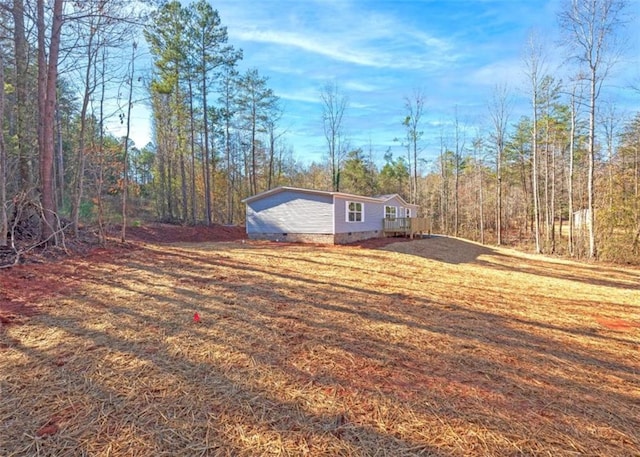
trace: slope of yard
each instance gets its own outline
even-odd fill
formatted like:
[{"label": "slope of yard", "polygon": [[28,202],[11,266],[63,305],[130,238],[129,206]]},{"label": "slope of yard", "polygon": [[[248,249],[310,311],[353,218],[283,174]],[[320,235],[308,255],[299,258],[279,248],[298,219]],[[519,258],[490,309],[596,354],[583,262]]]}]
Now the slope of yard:
[{"label": "slope of yard", "polygon": [[586,265],[525,255],[448,238],[435,237],[374,248],[363,246],[329,247],[236,241],[183,244],[140,243],[126,249],[95,251],[90,255],[53,264],[22,266],[0,272],[0,455],[5,456],[283,456],[489,456],[538,455],[565,456],[640,456],[640,271],[602,265]]}]

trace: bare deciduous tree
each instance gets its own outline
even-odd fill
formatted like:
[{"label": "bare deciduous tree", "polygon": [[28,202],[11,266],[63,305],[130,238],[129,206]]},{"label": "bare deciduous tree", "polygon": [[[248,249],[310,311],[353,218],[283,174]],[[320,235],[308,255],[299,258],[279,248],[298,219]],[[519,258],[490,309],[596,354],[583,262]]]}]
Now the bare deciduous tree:
[{"label": "bare deciduous tree", "polygon": [[622,49],[616,35],[619,28],[623,25],[625,10],[627,5],[624,0],[570,0],[565,6],[559,17],[560,24],[566,36],[566,41],[574,59],[586,69],[586,77],[589,83],[588,173],[587,183],[588,191],[588,205],[589,257],[593,259],[597,257],[595,204],[595,166],[596,106],[603,84],[611,69],[618,59]]},{"label": "bare deciduous tree", "polygon": [[403,124],[406,129],[406,143],[408,155],[408,163],[410,170],[409,191],[411,203],[417,204],[419,195],[418,188],[418,156],[421,148],[419,144],[424,132],[420,130],[421,120],[423,114],[425,102],[425,95],[421,90],[415,90],[412,97],[405,97],[405,106],[406,115]]},{"label": "bare deciduous tree", "polygon": [[504,156],[506,132],[509,120],[510,110],[510,103],[508,91],[506,85],[495,86],[489,106],[489,113],[493,128],[492,138],[495,146],[496,168],[496,244],[501,246],[502,242],[503,212],[503,193],[502,172]]},{"label": "bare deciduous tree", "polygon": [[454,158],[454,234],[457,238],[459,234],[460,223],[459,219],[460,207],[460,178],[464,164],[464,159],[466,138],[464,125],[461,128],[458,113],[458,109],[456,105],[454,116],[454,139],[455,145]]},{"label": "bare deciduous tree", "polygon": [[579,78],[574,82],[570,96],[570,123],[569,146],[569,162],[567,179],[568,193],[568,206],[569,226],[568,249],[569,255],[573,256],[575,244],[574,235],[574,218],[573,214],[574,210],[574,174],[576,126],[577,122],[577,101],[576,92],[579,88],[578,84]]},{"label": "bare deciduous tree", "polygon": [[126,238],[127,212],[127,202],[129,178],[129,169],[128,165],[129,157],[129,143],[131,123],[131,111],[133,104],[132,100],[135,71],[135,66],[137,43],[133,41],[129,76],[128,81],[129,84],[126,120],[126,131],[124,139],[123,165],[122,186],[122,217],[121,242],[125,242]]},{"label": "bare deciduous tree", "polygon": [[538,175],[538,159],[539,155],[538,146],[538,118],[540,86],[543,78],[546,66],[542,47],[534,35],[529,37],[527,53],[525,57],[525,72],[530,85],[533,118],[531,135],[532,139],[531,147],[532,165],[532,193],[534,205],[534,219],[535,253],[542,253],[540,235],[540,209]]},{"label": "bare deciduous tree", "polygon": [[323,106],[323,123],[325,138],[327,142],[328,150],[328,156],[332,182],[332,191],[339,191],[340,184],[339,179],[341,165],[345,155],[345,149],[343,146],[344,137],[343,126],[343,117],[348,104],[348,100],[346,96],[340,93],[336,82],[329,82],[322,89],[320,95]]},{"label": "bare deciduous tree", "polygon": [[474,159],[478,183],[478,219],[480,243],[485,244],[484,213],[484,188],[483,181],[484,179],[483,174],[484,158],[483,160],[484,147],[482,138],[480,132],[479,132],[473,142],[473,149]]}]

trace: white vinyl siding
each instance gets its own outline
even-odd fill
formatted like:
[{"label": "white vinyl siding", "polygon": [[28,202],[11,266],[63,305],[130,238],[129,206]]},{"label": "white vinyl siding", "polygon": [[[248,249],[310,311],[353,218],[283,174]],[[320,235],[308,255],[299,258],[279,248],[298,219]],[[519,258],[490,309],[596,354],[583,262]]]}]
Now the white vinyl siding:
[{"label": "white vinyl siding", "polygon": [[364,222],[364,204],[361,202],[346,201],[346,212],[347,216],[346,221],[349,222]]},{"label": "white vinyl siding", "polygon": [[283,191],[258,200],[248,202],[246,212],[246,226],[248,234],[265,233],[308,233],[333,234],[333,199],[329,196],[311,194],[292,191]]}]

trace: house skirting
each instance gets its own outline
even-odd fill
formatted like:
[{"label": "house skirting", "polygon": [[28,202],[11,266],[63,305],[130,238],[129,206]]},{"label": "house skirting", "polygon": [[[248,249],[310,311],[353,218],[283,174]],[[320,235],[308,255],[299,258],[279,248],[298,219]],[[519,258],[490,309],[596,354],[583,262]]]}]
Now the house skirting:
[{"label": "house skirting", "polygon": [[376,231],[353,232],[343,233],[339,233],[334,235],[334,244],[347,244],[373,238],[378,238],[383,236],[382,230],[374,230]]},{"label": "house skirting", "polygon": [[367,239],[380,237],[384,236],[382,230],[376,230],[374,231],[341,233],[337,234],[323,234],[301,233],[249,233],[248,238],[254,240],[264,240],[282,242],[295,242],[306,243],[329,244],[346,244],[356,242]]}]

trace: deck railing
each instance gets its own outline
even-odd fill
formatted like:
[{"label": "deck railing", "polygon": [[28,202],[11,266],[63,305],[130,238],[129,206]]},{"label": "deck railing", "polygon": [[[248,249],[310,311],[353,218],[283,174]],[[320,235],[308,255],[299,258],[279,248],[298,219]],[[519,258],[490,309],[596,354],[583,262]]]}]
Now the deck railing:
[{"label": "deck railing", "polygon": [[428,222],[429,221],[425,218],[410,217],[408,218],[387,218],[383,219],[383,231],[385,235],[390,234],[402,234],[407,235],[413,238],[414,235],[419,233],[421,234],[430,233]]}]

